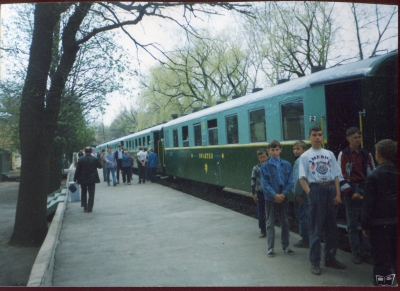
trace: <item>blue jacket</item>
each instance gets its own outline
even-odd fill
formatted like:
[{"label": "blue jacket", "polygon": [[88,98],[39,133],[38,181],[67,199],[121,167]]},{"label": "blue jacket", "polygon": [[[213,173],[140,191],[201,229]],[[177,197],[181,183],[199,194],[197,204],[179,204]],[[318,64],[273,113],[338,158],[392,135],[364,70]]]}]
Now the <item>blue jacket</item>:
[{"label": "blue jacket", "polygon": [[150,168],[156,168],[158,164],[158,159],[157,155],[153,152],[151,152],[147,157],[147,161],[149,169]]},{"label": "blue jacket", "polygon": [[[266,201],[274,201],[274,195],[279,194],[279,183],[278,170],[276,166],[271,162],[271,159],[267,160],[261,167],[261,180],[263,188],[264,197]],[[289,162],[285,161],[286,160],[281,159],[281,172],[283,184],[283,189],[282,193],[285,195],[285,199],[289,197],[290,192],[293,186],[293,178],[292,167]]]},{"label": "blue jacket", "polygon": [[131,167],[131,156],[128,155],[124,153],[122,155],[122,167]]}]

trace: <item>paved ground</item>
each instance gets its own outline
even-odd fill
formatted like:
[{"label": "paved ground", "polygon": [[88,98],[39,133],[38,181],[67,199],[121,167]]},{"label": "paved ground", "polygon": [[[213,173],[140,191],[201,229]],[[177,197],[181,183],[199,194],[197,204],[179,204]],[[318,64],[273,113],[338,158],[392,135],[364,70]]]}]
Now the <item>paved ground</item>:
[{"label": "paved ground", "polygon": [[[350,254],[338,250],[337,258],[349,267],[345,270],[337,270],[322,266],[322,276],[311,275],[307,249],[295,249],[295,254],[291,256],[281,253],[280,232],[276,227],[275,249],[277,253],[276,257],[270,259],[266,254],[266,240],[258,238],[257,220],[252,218],[157,184],[147,183],[138,186],[137,177],[132,185],[121,185],[108,187],[105,183],[97,184],[93,213],[84,213],[79,202],[68,202],[55,255],[53,274],[53,286],[293,286],[369,286],[372,266],[367,264],[355,265],[350,262]],[[290,241],[292,245],[300,237],[291,233]]]},{"label": "paved ground", "polygon": [[8,242],[12,234],[14,225],[17,200],[18,194],[19,182],[0,182],[0,262],[0,286],[26,286],[32,267],[40,247],[30,247],[32,248],[10,246]]}]

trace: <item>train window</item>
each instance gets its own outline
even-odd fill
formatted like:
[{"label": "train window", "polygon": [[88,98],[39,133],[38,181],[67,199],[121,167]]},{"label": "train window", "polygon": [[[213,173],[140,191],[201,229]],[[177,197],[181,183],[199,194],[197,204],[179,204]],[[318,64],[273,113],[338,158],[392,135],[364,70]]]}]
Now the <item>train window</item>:
[{"label": "train window", "polygon": [[189,145],[189,139],[188,130],[188,126],[183,126],[182,129],[182,135],[183,143],[183,147],[188,147]]},{"label": "train window", "polygon": [[218,132],[217,123],[217,119],[212,119],[214,120],[208,120],[207,125],[208,125],[208,129],[209,145],[218,145]]},{"label": "train window", "polygon": [[296,100],[289,103],[281,104],[282,122],[282,126],[283,140],[295,140],[304,139],[305,134],[304,127],[304,115],[303,100]]},{"label": "train window", "polygon": [[173,131],[173,147],[177,147],[179,146],[178,141],[178,131],[179,130],[175,129]]},{"label": "train window", "polygon": [[231,116],[227,116],[226,119],[226,127],[227,143],[230,144],[234,144],[239,142],[238,129],[238,122],[237,115],[233,115]]},{"label": "train window", "polygon": [[143,145],[141,143],[141,138],[137,139],[139,140],[139,146]]},{"label": "train window", "polygon": [[146,142],[145,137],[142,137],[143,145],[145,148],[146,146]]},{"label": "train window", "polygon": [[147,145],[151,146],[150,145],[150,136],[147,136]]},{"label": "train window", "polygon": [[135,148],[137,148],[138,144],[137,143],[137,139],[135,139]]},{"label": "train window", "polygon": [[258,109],[260,110],[255,110],[250,112],[250,124],[251,142],[265,142],[266,140],[266,133],[265,114],[265,110],[263,109]]},{"label": "train window", "polygon": [[169,131],[167,130],[165,130],[164,135],[164,144],[166,148],[169,148],[170,146],[169,141],[170,137],[169,136]]},{"label": "train window", "polygon": [[202,146],[202,139],[201,128],[201,124],[199,123],[194,125],[194,134],[195,142],[195,146]]}]

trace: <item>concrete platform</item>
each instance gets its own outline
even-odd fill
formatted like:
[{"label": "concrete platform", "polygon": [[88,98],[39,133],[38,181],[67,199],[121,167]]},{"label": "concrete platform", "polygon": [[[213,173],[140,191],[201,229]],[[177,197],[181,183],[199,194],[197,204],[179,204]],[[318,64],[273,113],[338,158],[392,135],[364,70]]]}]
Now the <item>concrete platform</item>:
[{"label": "concrete platform", "polygon": [[[97,184],[93,213],[85,213],[79,202],[67,202],[55,255],[52,280],[52,286],[370,286],[373,266],[366,264],[356,265],[352,263],[350,254],[338,250],[337,259],[347,264],[347,270],[337,270],[325,267],[321,264],[322,276],[311,275],[311,268],[308,258],[308,249],[291,248],[296,252],[292,256],[281,253],[280,230],[276,228],[275,250],[277,254],[274,258],[267,257],[267,241],[258,237],[259,232],[257,220],[163,186],[155,183],[137,184],[138,179],[135,175],[132,185],[107,186],[104,182]],[[297,234],[290,234],[290,246],[300,238]]]}]

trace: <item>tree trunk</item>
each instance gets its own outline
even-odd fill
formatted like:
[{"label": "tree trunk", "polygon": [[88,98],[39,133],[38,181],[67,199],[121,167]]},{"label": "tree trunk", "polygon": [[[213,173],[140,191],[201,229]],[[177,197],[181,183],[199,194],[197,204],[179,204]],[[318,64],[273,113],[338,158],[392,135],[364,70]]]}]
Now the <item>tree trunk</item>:
[{"label": "tree trunk", "polygon": [[60,18],[61,13],[67,9],[67,4],[49,4],[35,4],[34,27],[28,69],[22,94],[19,126],[22,162],[21,169],[21,179],[17,204],[14,230],[10,240],[10,244],[25,246],[40,246],[47,234],[47,219],[46,215],[49,174],[50,151],[53,142],[54,132],[46,121],[45,112],[47,104],[46,97],[46,87],[49,70],[52,59],[53,35],[53,30]]}]

